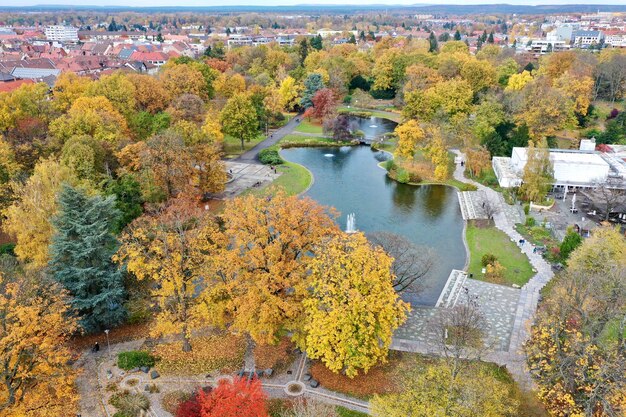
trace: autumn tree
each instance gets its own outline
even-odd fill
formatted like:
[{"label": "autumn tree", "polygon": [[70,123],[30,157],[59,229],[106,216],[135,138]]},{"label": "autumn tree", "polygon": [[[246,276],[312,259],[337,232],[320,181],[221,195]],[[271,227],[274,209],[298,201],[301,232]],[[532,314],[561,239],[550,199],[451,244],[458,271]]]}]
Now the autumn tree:
[{"label": "autumn tree", "polygon": [[395,132],[398,138],[396,153],[397,156],[403,158],[412,159],[418,147],[423,144],[425,137],[425,133],[416,120],[410,120],[397,126]]},{"label": "autumn tree", "polygon": [[262,388],[261,381],[257,379],[248,380],[243,378],[238,378],[231,382],[222,379],[215,389],[208,392],[202,391],[198,391],[198,401],[200,405],[200,412],[199,417],[269,417],[266,403],[267,397]]},{"label": "autumn tree", "polygon": [[450,116],[457,114],[466,114],[470,111],[473,98],[473,92],[471,86],[467,81],[460,79],[450,79],[452,80],[443,81],[436,84],[424,91],[417,90],[407,93],[405,97],[406,104],[402,113],[405,118],[413,118],[423,120],[431,120],[438,111],[445,115]]},{"label": "autumn tree", "polygon": [[377,417],[420,417],[443,416],[471,417],[479,415],[486,417],[513,417],[518,415],[518,403],[507,384],[495,378],[493,374],[483,369],[478,369],[471,375],[462,374],[453,379],[450,369],[446,366],[439,364],[429,364],[412,368],[402,377],[401,392],[387,395],[375,395],[371,402],[372,414]]},{"label": "autumn tree", "polygon": [[333,91],[327,88],[323,88],[316,92],[312,99],[313,107],[312,116],[320,120],[325,120],[329,118],[335,111],[336,107],[336,102]]},{"label": "autumn tree", "polygon": [[281,103],[285,111],[289,111],[293,110],[298,103],[299,93],[300,95],[300,89],[294,78],[289,76],[281,81],[278,92],[279,92],[281,99]]},{"label": "autumn tree", "polygon": [[75,392],[74,383],[75,375],[68,363],[72,357],[67,345],[68,340],[78,327],[68,304],[68,296],[57,284],[42,273],[33,271],[25,272],[13,261],[1,258],[0,291],[0,365],[2,369],[0,383],[0,414],[7,417],[43,417],[75,414],[78,398]]},{"label": "autumn tree", "polygon": [[50,127],[50,132],[58,139],[62,142],[73,136],[82,135],[88,135],[105,144],[114,145],[119,143],[127,131],[127,126],[124,117],[117,111],[109,100],[101,95],[94,97],[80,97],[74,102],[66,114],[51,122]]},{"label": "autumn tree", "polygon": [[77,181],[69,169],[53,159],[47,159],[39,162],[35,167],[33,174],[24,184],[17,182],[12,184],[17,200],[3,212],[7,219],[3,223],[4,230],[15,237],[17,244],[14,251],[20,260],[31,263],[35,266],[42,267],[47,265],[49,258],[49,245],[55,229],[50,220],[57,214],[58,208],[57,194],[60,190],[62,183],[67,182],[71,184]]},{"label": "autumn tree", "polygon": [[[327,241],[320,242],[318,252],[309,265],[311,275],[310,292],[304,299],[304,320],[303,337],[295,339],[311,359],[320,359],[331,371],[344,373],[349,377],[354,377],[360,372],[366,372],[374,365],[386,359],[394,330],[404,322],[409,306],[401,301],[393,288],[392,259],[378,246],[372,247],[363,234],[345,234],[341,233]],[[353,349],[358,343],[359,349]]]},{"label": "autumn tree", "polygon": [[497,77],[496,70],[490,62],[473,59],[468,59],[463,65],[460,72],[461,77],[467,81],[474,92],[476,93],[493,86],[497,84]]},{"label": "autumn tree", "polygon": [[539,204],[543,201],[554,181],[554,169],[549,157],[549,150],[541,146],[536,146],[530,141],[527,150],[527,160],[523,172],[522,183],[520,191],[526,200],[535,202]]},{"label": "autumn tree", "polygon": [[94,184],[97,183],[101,175],[103,175],[106,169],[106,152],[100,143],[90,136],[85,135],[81,136],[75,136],[68,139],[62,147],[60,160],[61,164],[69,168],[77,179],[85,181],[90,181]]},{"label": "autumn tree", "polygon": [[117,240],[112,232],[118,215],[113,197],[104,198],[98,195],[91,197],[84,191],[64,184],[58,195],[59,212],[52,222],[55,228],[50,247],[50,269],[53,276],[71,295],[71,304],[79,316],[81,327],[89,333],[120,324],[125,319],[125,310],[123,306],[125,294],[122,274],[110,259],[117,249]]},{"label": "autumn tree", "polygon": [[61,112],[65,112],[70,108],[74,101],[85,94],[93,81],[89,77],[81,76],[69,71],[64,71],[59,76],[56,81],[52,90],[53,104],[55,109]]},{"label": "autumn tree", "polygon": [[506,90],[509,91],[520,91],[529,83],[533,80],[533,77],[529,71],[524,70],[520,73],[511,75],[508,79]]},{"label": "autumn tree", "polygon": [[242,75],[238,74],[231,74],[221,73],[217,78],[214,84],[216,93],[220,96],[229,99],[238,94],[243,93],[246,89],[246,85],[245,80]]},{"label": "autumn tree", "polygon": [[18,122],[26,118],[38,118],[46,124],[51,116],[51,104],[48,98],[49,85],[43,83],[37,83],[35,84],[26,84],[11,92],[0,93],[0,132],[6,133],[10,129],[15,128]]},{"label": "autumn tree", "polygon": [[94,97],[102,96],[106,98],[119,113],[127,117],[134,111],[136,106],[135,95],[135,85],[129,80],[123,72],[117,71],[110,75],[105,75],[101,77],[96,81],[90,84],[87,90],[87,95]]},{"label": "autumn tree", "polygon": [[190,121],[196,123],[201,123],[204,117],[205,111],[205,102],[198,96],[193,94],[185,93],[173,99],[167,111],[171,116],[174,121],[181,121],[179,120]]},{"label": "autumn tree", "polygon": [[431,137],[427,150],[427,154],[435,168],[434,172],[434,176],[437,181],[445,181],[450,176],[449,168],[450,162],[449,155],[444,142],[442,134],[439,128],[434,127],[428,130]]},{"label": "autumn tree", "polygon": [[167,108],[171,98],[170,93],[165,87],[163,83],[160,79],[153,76],[141,74],[129,74],[125,77],[134,85],[134,98],[137,109],[141,111],[146,111],[153,114],[163,111]]},{"label": "autumn tree", "polygon": [[154,216],[144,216],[136,220],[121,237],[122,244],[115,258],[116,261],[127,266],[128,271],[132,273],[140,280],[149,280],[155,283],[150,292],[159,310],[151,333],[155,336],[177,334],[183,338],[183,351],[192,350],[191,335],[193,329],[206,324],[207,320],[202,293],[206,289],[205,278],[209,276],[212,257],[216,252],[218,235],[217,224],[194,206],[193,202],[175,201]]},{"label": "autumn tree", "polygon": [[518,123],[523,123],[528,127],[530,136],[536,144],[548,137],[556,134],[559,130],[563,129],[566,125],[574,123],[574,104],[561,90],[554,88],[548,83],[546,79],[540,78],[526,85],[521,92],[521,99],[515,110],[515,118]]},{"label": "autumn tree", "polygon": [[557,280],[556,285],[551,286],[540,306],[529,340],[525,347],[529,367],[539,387],[538,394],[550,414],[557,415],[603,416],[621,415],[624,405],[624,391],[626,387],[626,358],[624,354],[626,322],[624,315],[626,308],[626,240],[615,228],[595,229],[592,236],[571,253],[566,270],[553,279]]},{"label": "autumn tree", "polygon": [[367,235],[369,241],[375,246],[380,246],[393,260],[391,271],[393,278],[393,288],[399,293],[408,292],[415,293],[419,293],[424,287],[423,279],[431,272],[436,262],[437,256],[432,248],[417,245],[402,236],[388,232],[376,232]]},{"label": "autumn tree", "polygon": [[206,87],[206,82],[201,72],[192,66],[187,64],[181,64],[168,66],[162,72],[159,77],[165,89],[173,99],[183,94],[193,94],[201,97],[204,99],[208,98]]},{"label": "autumn tree", "polygon": [[233,136],[241,141],[241,148],[243,151],[245,142],[249,142],[259,134],[259,123],[257,117],[257,113],[253,104],[251,95],[246,93],[241,93],[235,95],[227,101],[220,115],[220,120],[222,124],[224,133]]},{"label": "autumn tree", "polygon": [[477,148],[470,148],[465,150],[466,160],[466,165],[467,169],[471,175],[475,177],[479,176],[486,170],[490,167],[491,159],[489,151],[484,147]]},{"label": "autumn tree", "polygon": [[310,199],[287,195],[281,191],[273,195],[258,197],[250,195],[227,201],[221,217],[224,233],[229,242],[228,246],[222,248],[218,263],[219,269],[216,275],[218,282],[208,303],[218,310],[213,316],[220,314],[224,323],[229,324],[233,330],[246,332],[257,342],[272,343],[277,341],[277,336],[282,330],[301,331],[302,301],[307,294],[309,285],[308,262],[317,251],[319,242],[338,232],[338,228],[324,208]]}]

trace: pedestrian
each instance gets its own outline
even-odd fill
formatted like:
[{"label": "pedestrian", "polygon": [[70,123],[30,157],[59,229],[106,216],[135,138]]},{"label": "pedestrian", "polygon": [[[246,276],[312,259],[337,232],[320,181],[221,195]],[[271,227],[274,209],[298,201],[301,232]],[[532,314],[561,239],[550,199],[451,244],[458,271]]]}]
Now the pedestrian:
[{"label": "pedestrian", "polygon": [[99,352],[100,348],[98,341],[97,343],[96,341],[93,347],[92,351],[95,353]]}]

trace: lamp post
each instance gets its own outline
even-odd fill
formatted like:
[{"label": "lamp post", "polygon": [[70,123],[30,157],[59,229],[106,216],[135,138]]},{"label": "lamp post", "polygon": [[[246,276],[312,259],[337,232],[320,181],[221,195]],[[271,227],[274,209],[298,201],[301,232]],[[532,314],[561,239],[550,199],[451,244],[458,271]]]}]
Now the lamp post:
[{"label": "lamp post", "polygon": [[105,329],[104,331],[106,335],[107,342],[108,354],[110,360],[111,354],[110,356],[110,351],[109,334],[110,329]]}]

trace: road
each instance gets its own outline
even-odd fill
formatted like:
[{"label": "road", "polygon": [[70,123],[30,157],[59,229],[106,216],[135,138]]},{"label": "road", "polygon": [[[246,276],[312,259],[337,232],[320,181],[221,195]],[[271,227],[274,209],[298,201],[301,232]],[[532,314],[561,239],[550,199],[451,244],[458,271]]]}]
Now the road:
[{"label": "road", "polygon": [[259,152],[274,145],[285,136],[292,133],[294,130],[300,123],[302,116],[298,115],[293,118],[285,125],[276,131],[271,135],[256,145],[251,149],[239,156],[234,161],[248,163],[258,163],[258,156]]}]

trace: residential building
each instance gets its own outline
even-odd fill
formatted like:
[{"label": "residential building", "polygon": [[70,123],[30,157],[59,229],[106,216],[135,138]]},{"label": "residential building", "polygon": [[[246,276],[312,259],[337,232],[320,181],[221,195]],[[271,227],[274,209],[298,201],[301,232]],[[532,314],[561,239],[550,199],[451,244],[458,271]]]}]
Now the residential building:
[{"label": "residential building", "polygon": [[70,26],[54,25],[46,27],[45,31],[46,39],[50,41],[69,42],[78,42],[78,28]]},{"label": "residential building", "polygon": [[604,36],[603,32],[594,30],[590,31],[583,30],[579,30],[574,32],[573,36],[575,45],[581,47],[596,45],[600,44],[604,40]]}]

